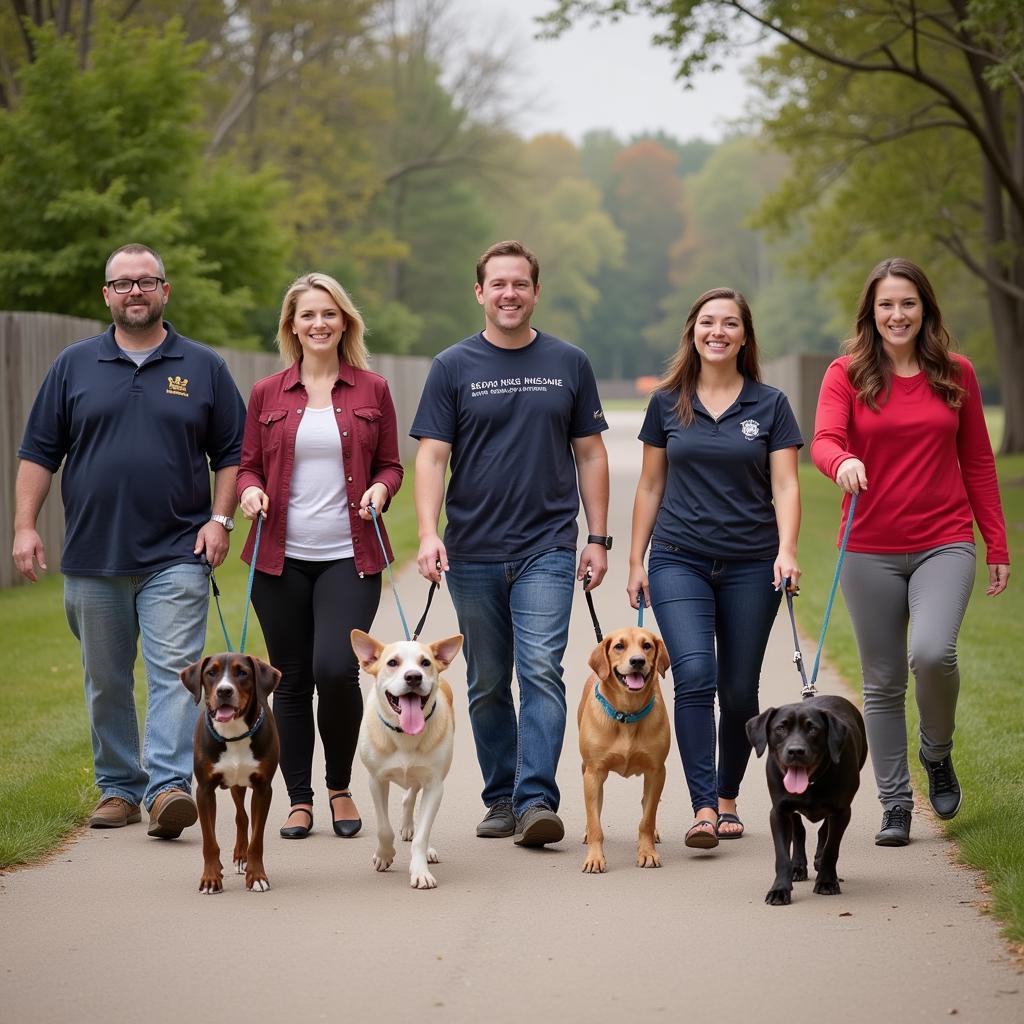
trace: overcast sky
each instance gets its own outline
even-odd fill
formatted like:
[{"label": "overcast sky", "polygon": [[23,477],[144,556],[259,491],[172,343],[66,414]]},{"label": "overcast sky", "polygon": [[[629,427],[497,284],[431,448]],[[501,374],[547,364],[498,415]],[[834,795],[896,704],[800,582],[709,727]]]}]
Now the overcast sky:
[{"label": "overcast sky", "polygon": [[682,140],[698,137],[717,142],[728,131],[729,123],[745,115],[744,104],[749,92],[738,66],[700,77],[692,91],[675,82],[670,52],[649,42],[658,25],[645,17],[635,16],[594,28],[580,23],[558,40],[536,40],[533,18],[554,8],[554,0],[455,0],[454,6],[463,13],[471,38],[518,39],[521,43],[524,86],[533,85],[539,98],[536,104],[519,115],[517,128],[526,138],[547,131],[560,131],[577,142],[590,129],[608,128],[624,139],[641,132],[663,130]]}]

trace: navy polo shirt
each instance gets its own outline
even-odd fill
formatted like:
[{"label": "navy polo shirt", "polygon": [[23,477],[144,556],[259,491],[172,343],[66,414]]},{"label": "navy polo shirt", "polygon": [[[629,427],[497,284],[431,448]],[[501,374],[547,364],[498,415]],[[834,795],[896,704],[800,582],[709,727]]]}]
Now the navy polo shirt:
[{"label": "navy polo shirt", "polygon": [[580,499],[571,440],[607,429],[592,368],[583,350],[539,330],[531,343],[522,348],[506,349],[490,344],[480,332],[441,352],[433,361],[410,432],[416,439],[431,438],[452,444],[451,471],[445,502],[447,521],[444,538],[448,556],[471,561],[511,561],[559,547],[575,550]]},{"label": "navy polo shirt", "polygon": [[736,402],[716,421],[694,395],[694,422],[684,427],[674,410],[680,392],[657,391],[652,395],[639,438],[646,444],[666,449],[667,480],[652,539],[697,554],[723,560],[775,558],[779,541],[772,497],[769,463],[770,452],[789,447],[802,447],[803,441],[787,397],[778,389],[747,379]]},{"label": "navy polo shirt", "polygon": [[64,463],[61,488],[65,511],[65,534],[61,571],[67,575],[107,576],[148,574],[175,564],[194,562],[195,535],[211,515],[210,471],[239,464],[246,407],[222,357],[209,348],[181,336],[165,320],[166,338],[139,367],[116,346],[113,325],[103,334],[68,346],[51,366],[32,407],[18,456],[55,472]]}]

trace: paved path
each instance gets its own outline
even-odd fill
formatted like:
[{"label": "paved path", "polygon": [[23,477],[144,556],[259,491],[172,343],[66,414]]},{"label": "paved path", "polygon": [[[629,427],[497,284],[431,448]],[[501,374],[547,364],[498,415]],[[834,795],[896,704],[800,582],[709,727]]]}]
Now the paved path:
[{"label": "paved path", "polygon": [[[266,857],[273,891],[249,895],[238,876],[225,875],[226,893],[211,898],[195,892],[201,865],[198,827],[171,844],[147,839],[144,826],[84,833],[49,864],[0,878],[0,1020],[12,1024],[118,1022],[435,1021],[587,1021],[706,1019],[787,1022],[935,1021],[948,1016],[989,1024],[1024,1021],[1024,980],[1009,960],[992,921],[979,912],[975,876],[951,862],[951,850],[923,813],[915,814],[913,843],[903,850],[878,850],[871,841],[880,816],[868,766],[841,855],[842,896],[818,897],[802,882],[789,908],[768,908],[762,900],[774,873],[763,762],[752,762],[739,803],[749,834],[706,855],[684,850],[681,836],[691,817],[675,748],[660,814],[663,869],[640,871],[632,863],[642,781],[610,778],[604,810],[609,870],[605,876],[581,875],[583,811],[574,711],[594,638],[583,599],[575,606],[566,666],[570,719],[559,777],[568,837],[558,848],[533,851],[475,838],[480,786],[464,699],[464,661],[451,671],[458,721],[455,759],[434,833],[439,889],[421,893],[407,887],[408,847],[386,875],[371,870],[373,813],[360,764],[353,783],[367,826],[355,840],[339,840],[331,833],[326,799],[318,793],[316,833],[299,843],[275,835],[287,807],[283,785],[277,785]],[[629,621],[624,595],[628,524],[639,457],[636,415],[617,414],[608,439],[613,462],[613,534],[617,537],[611,575],[596,597],[604,628]],[[798,699],[784,615],[767,652],[761,706]],[[442,593],[430,613],[429,638],[457,631],[450,604]],[[408,614],[417,616],[426,592],[411,567],[398,580]],[[385,639],[401,636],[393,602],[386,592],[374,632]],[[230,800],[221,796],[220,841],[230,849]],[[822,687],[834,693],[840,685],[825,671]]]}]

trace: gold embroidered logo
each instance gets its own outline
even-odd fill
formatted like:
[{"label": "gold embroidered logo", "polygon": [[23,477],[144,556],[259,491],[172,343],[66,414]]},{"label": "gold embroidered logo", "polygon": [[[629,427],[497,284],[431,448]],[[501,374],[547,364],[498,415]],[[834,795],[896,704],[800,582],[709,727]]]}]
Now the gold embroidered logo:
[{"label": "gold embroidered logo", "polygon": [[188,390],[188,378],[183,378],[177,375],[172,377],[167,377],[168,386],[166,390],[166,394],[184,397],[189,397]]}]

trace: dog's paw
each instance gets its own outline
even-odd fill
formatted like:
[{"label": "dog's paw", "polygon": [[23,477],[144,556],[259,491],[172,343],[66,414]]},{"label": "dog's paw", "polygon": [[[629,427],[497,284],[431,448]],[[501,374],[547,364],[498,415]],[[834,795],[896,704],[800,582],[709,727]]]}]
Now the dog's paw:
[{"label": "dog's paw", "polygon": [[271,889],[270,883],[266,876],[256,877],[250,879],[247,875],[246,882],[246,889],[253,892],[265,892]]},{"label": "dog's paw", "polygon": [[792,877],[794,882],[809,880],[808,870],[806,864],[804,865],[795,865],[792,870]]},{"label": "dog's paw", "polygon": [[831,896],[841,894],[841,890],[838,879],[824,879],[818,878],[815,883],[813,891],[815,894]]},{"label": "dog's paw", "polygon": [[410,887],[423,890],[437,888],[437,882],[433,875],[428,870],[424,869],[421,871],[411,871],[410,876]]},{"label": "dog's paw", "polygon": [[436,849],[432,847],[428,847],[427,852],[427,859],[428,863],[439,863],[440,861],[439,856],[436,851]]},{"label": "dog's paw", "polygon": [[638,850],[636,866],[642,868],[658,868],[662,867],[660,858],[655,850],[652,848],[648,850]]},{"label": "dog's paw", "polygon": [[381,872],[388,871],[394,860],[395,852],[393,848],[389,852],[379,849],[373,854],[372,861],[373,865],[376,871]]},{"label": "dog's paw", "polygon": [[607,861],[603,854],[599,853],[590,853],[583,864],[582,873],[604,873],[607,869]]},{"label": "dog's paw", "polygon": [[774,888],[769,890],[765,897],[766,904],[773,906],[781,906],[790,905],[791,901],[791,889]]},{"label": "dog's paw", "polygon": [[233,860],[234,866],[237,874],[241,875],[246,873],[246,869],[247,861],[245,857]]},{"label": "dog's paw", "polygon": [[223,889],[222,875],[208,875],[204,874],[201,878],[199,888],[199,892],[205,894],[214,894],[221,893]]},{"label": "dog's paw", "polygon": [[407,825],[403,824],[400,830],[400,838],[404,841],[408,842],[412,840],[414,836],[414,827],[411,823]]}]

